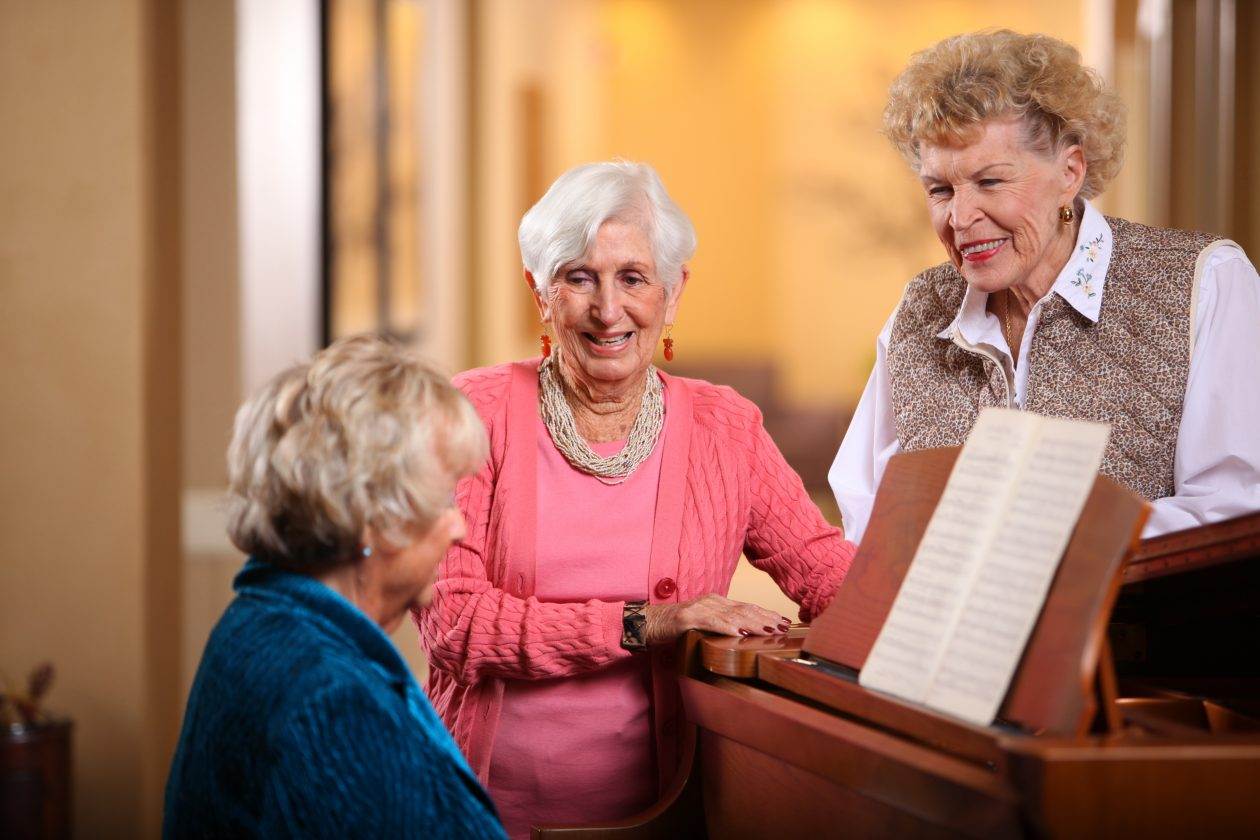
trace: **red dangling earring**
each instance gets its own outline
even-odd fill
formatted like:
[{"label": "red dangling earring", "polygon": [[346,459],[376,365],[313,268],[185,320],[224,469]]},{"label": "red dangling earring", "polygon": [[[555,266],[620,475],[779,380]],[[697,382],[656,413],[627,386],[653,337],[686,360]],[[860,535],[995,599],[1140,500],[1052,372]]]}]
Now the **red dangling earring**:
[{"label": "red dangling earring", "polygon": [[549,357],[551,354],[551,337],[545,330],[541,336],[541,354],[544,359]]},{"label": "red dangling earring", "polygon": [[664,345],[663,356],[666,361],[674,361],[673,339],[669,336],[672,330],[672,325],[666,325],[665,330],[665,336],[663,340],[663,347]]}]

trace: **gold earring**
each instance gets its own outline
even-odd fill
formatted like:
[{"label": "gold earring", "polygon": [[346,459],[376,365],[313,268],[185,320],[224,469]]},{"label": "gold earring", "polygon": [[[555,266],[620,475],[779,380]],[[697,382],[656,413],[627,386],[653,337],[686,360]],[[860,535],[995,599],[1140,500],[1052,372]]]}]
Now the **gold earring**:
[{"label": "gold earring", "polygon": [[663,354],[666,361],[671,361],[674,359],[673,340],[671,336],[672,329],[672,325],[665,325],[665,334],[663,340],[664,349]]},{"label": "gold earring", "polygon": [[551,344],[552,342],[548,326],[544,321],[542,327],[543,331],[540,337],[541,341],[541,354],[543,358],[549,357],[552,351]]},{"label": "gold earring", "polygon": [[1071,224],[1075,218],[1075,213],[1074,208],[1070,205],[1067,205],[1060,207],[1058,212],[1061,223],[1065,225]]}]

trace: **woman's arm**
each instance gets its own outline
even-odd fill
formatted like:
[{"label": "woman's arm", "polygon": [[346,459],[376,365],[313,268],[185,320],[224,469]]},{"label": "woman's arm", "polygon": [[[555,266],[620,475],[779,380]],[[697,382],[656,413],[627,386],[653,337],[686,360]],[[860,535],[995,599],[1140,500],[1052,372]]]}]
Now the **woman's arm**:
[{"label": "woman's arm", "polygon": [[785,594],[801,606],[801,620],[810,621],[828,607],[851,564],[857,547],[845,538],[843,532],[826,521],[807,493],[799,476],[786,462],[762,424],[759,412],[749,451],[752,501],[744,552],[754,566],[769,573]]},{"label": "woman's arm", "polygon": [[1195,338],[1174,462],[1175,494],[1155,501],[1143,536],[1148,537],[1218,521],[1260,509],[1260,374],[1260,277],[1240,249],[1223,245],[1209,257],[1201,278],[1195,317]]},{"label": "woman's arm", "polygon": [[467,536],[449,550],[440,568],[431,603],[416,616],[422,643],[432,667],[443,669],[464,684],[490,677],[528,679],[569,676],[590,671],[631,654],[620,646],[623,603],[593,600],[582,603],[554,603],[515,595],[491,584],[485,562],[495,481],[492,465],[487,464],[475,475],[463,480],[457,488],[457,501],[467,521]]},{"label": "woman's arm", "polygon": [[828,476],[829,483],[838,503],[846,536],[855,543],[860,543],[868,524],[875,496],[888,460],[900,450],[893,418],[887,362],[888,341],[896,311],[894,310],[878,336],[876,344],[876,362]]},{"label": "woman's arm", "polygon": [[[432,665],[450,673],[460,682],[467,683],[488,677],[535,679],[569,676],[591,671],[632,654],[620,646],[624,603],[593,600],[582,603],[557,603],[515,596],[489,583],[484,558],[494,480],[488,467],[460,484],[457,497],[468,524],[468,536],[449,551],[441,567],[432,602],[417,617],[421,640]],[[649,644],[666,643],[691,628],[726,634],[766,635],[787,630],[784,617],[763,608],[711,594],[680,604],[648,605],[645,638]]]}]

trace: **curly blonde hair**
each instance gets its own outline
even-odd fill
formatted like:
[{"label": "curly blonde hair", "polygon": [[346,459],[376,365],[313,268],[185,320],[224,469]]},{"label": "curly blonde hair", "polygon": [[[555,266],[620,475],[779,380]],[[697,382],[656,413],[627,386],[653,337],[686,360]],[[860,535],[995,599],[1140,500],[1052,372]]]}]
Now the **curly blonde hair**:
[{"label": "curly blonde hair", "polygon": [[237,548],[287,569],[306,572],[355,559],[366,528],[385,545],[400,549],[426,530],[450,503],[454,480],[476,470],[488,455],[487,433],[471,405],[446,378],[405,347],[374,336],[362,335],[339,340],[307,362],[279,373],[239,409],[229,450],[228,533]]},{"label": "curly blonde hair", "polygon": [[884,133],[917,171],[919,165],[919,148],[922,143],[957,145],[971,142],[985,120],[1015,117],[1025,122],[1029,147],[1048,154],[1074,144],[1081,146],[1086,162],[1086,178],[1080,194],[1086,199],[1098,195],[1118,172],[1122,164],[1125,135],[1124,107],[1118,96],[1108,89],[1096,72],[1082,65],[1079,52],[1066,42],[1042,34],[1022,35],[1006,29],[952,36],[917,54],[892,84],[884,116]]}]

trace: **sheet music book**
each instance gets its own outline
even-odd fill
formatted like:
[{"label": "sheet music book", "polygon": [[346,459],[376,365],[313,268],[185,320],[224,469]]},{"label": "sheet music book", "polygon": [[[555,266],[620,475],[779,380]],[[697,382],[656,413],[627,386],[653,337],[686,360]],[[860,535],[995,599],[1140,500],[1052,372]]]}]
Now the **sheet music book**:
[{"label": "sheet music book", "polygon": [[890,612],[860,674],[858,683],[982,725],[991,724],[1005,695],[1041,609],[1061,557],[1091,489],[1108,439],[1110,425],[1045,417],[1022,411],[984,408],[963,447]]}]

